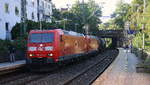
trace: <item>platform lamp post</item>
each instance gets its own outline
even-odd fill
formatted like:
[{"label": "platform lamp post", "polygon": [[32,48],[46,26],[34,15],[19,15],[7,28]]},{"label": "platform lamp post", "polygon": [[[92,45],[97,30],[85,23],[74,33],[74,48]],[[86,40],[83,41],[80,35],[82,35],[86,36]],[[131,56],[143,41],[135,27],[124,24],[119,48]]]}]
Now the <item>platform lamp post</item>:
[{"label": "platform lamp post", "polygon": [[77,32],[77,27],[78,23],[75,23],[75,32]]},{"label": "platform lamp post", "polygon": [[[133,4],[133,6],[137,8],[136,10],[133,9],[132,11],[134,12],[132,13],[137,12],[138,14],[139,11],[138,6],[139,8],[139,4]],[[138,25],[137,22],[138,24],[139,15],[139,13],[136,19],[136,23],[135,27],[139,26]],[[133,47],[133,40],[131,40],[131,46]],[[139,41],[137,41],[137,46],[139,46]],[[133,49],[133,48],[131,48],[131,53]],[[132,23],[132,22],[131,21],[131,23]]]},{"label": "platform lamp post", "polygon": [[82,12],[83,10],[82,14],[83,24],[83,30],[85,30],[85,34],[88,34],[88,28],[85,28],[85,15],[84,17],[85,12],[85,8],[84,3],[85,5],[84,0],[82,0],[81,4],[82,2]]},{"label": "platform lamp post", "polygon": [[[81,4],[82,8],[81,7],[82,11],[82,15],[83,23],[82,21],[83,26],[82,28],[83,30],[83,34],[84,32],[87,36],[88,34],[88,27],[87,29],[88,24],[86,24],[85,15],[84,17],[85,12],[85,8],[84,4],[85,6],[85,1],[83,0],[81,0]],[[79,1],[80,0],[78,0],[78,1]]]},{"label": "platform lamp post", "polygon": [[63,19],[64,24],[63,28],[65,31],[66,27],[66,23],[67,19]]},{"label": "platform lamp post", "polygon": [[[145,44],[145,37],[144,30],[142,33],[142,56],[144,55],[143,52],[144,54]],[[143,4],[144,2],[143,7],[144,7],[143,10],[143,15],[145,11],[146,5],[146,0],[143,0]],[[146,29],[145,28],[145,26],[144,22],[143,22],[142,26],[142,30]],[[144,15],[143,16],[143,21],[144,21]]]},{"label": "platform lamp post", "polygon": [[[145,35],[143,31],[143,47],[142,45],[143,51],[145,48]],[[143,12],[144,13],[145,12],[146,4],[146,0],[143,0],[144,5]],[[142,30],[146,29],[145,28],[145,24],[143,22],[142,28]],[[143,17],[143,21],[144,21],[144,15]]]}]

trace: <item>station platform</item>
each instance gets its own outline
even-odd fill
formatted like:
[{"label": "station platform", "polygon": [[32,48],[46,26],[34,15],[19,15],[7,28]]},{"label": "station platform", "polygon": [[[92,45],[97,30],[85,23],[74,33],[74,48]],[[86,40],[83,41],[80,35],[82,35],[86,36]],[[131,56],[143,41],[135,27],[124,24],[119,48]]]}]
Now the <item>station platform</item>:
[{"label": "station platform", "polygon": [[119,54],[117,58],[115,60],[108,68],[105,72],[94,81],[92,85],[150,85],[150,73],[137,73],[136,70],[136,66],[139,61],[137,57],[132,53],[129,52],[131,51],[128,51],[122,48],[119,48]]},{"label": "station platform", "polygon": [[26,62],[24,61],[26,60],[18,60],[20,61],[10,62],[0,63],[0,73],[2,71],[14,69],[24,66]]}]

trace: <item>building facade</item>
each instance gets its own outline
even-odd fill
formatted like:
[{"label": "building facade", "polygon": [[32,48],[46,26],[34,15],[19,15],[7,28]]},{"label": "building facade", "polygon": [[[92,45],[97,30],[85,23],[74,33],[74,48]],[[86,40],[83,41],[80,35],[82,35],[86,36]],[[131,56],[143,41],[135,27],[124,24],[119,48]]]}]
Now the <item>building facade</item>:
[{"label": "building facade", "polygon": [[26,0],[26,11],[27,15],[26,15],[28,20],[37,21],[38,21],[37,16],[37,11],[38,13],[37,6],[37,0]]},{"label": "building facade", "polygon": [[40,0],[36,1],[38,2],[38,21],[42,21],[51,22],[52,10],[52,4],[51,0]]},{"label": "building facade", "polygon": [[[21,15],[22,17],[21,12],[22,12],[21,9],[21,0],[0,0],[0,39],[11,39],[11,35],[10,33],[13,27],[16,23],[20,23],[21,21]],[[52,5],[51,0],[26,0],[26,6],[25,4],[26,10],[26,16],[28,20],[36,21],[36,22],[41,20],[44,21],[51,22],[52,9]]]},{"label": "building facade", "polygon": [[13,26],[17,23],[19,23],[21,18],[20,19],[21,15],[21,8],[20,10],[21,7],[20,2],[21,4],[20,0],[0,0],[0,39],[6,39],[6,35],[8,39],[9,37],[10,39],[10,31],[11,31]]}]

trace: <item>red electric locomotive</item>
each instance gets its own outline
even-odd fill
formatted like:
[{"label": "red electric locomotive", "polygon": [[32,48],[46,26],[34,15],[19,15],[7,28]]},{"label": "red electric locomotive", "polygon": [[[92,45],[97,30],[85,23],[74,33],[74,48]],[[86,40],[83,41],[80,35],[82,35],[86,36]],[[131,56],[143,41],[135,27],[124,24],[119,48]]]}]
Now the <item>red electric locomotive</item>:
[{"label": "red electric locomotive", "polygon": [[70,60],[75,59],[89,53],[93,53],[98,52],[98,51],[100,47],[100,42],[97,37],[91,36],[85,36],[82,34],[77,33],[75,32],[62,30],[60,29],[55,29],[53,30],[34,30],[30,31],[28,39],[28,41],[27,48],[28,46],[27,53],[27,57],[26,61],[28,65],[34,64],[38,65],[39,64],[45,64],[54,63],[65,62]]}]

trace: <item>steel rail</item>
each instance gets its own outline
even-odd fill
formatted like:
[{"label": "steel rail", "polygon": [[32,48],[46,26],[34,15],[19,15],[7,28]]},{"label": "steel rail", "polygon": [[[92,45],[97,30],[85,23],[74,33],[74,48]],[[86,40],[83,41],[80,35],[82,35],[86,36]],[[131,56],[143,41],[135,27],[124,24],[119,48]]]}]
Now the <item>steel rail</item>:
[{"label": "steel rail", "polygon": [[[105,61],[110,59],[110,56],[106,56],[106,57],[101,58],[98,62],[92,65],[85,69],[81,72],[77,74],[72,77],[71,77],[67,80],[58,84],[59,85],[69,85],[70,83],[78,78],[89,71],[96,66],[101,64]],[[110,63],[110,61],[106,64],[108,65],[104,65],[106,66],[99,72],[101,73],[97,75],[94,79],[98,77],[97,76],[101,74],[109,65],[109,63],[110,65],[113,60],[112,58]],[[113,57],[117,57],[115,56],[113,55]],[[92,81],[94,80],[90,81],[90,84]]]}]

